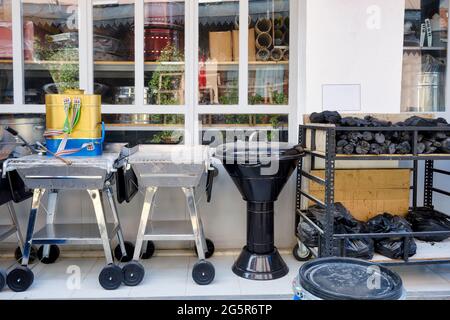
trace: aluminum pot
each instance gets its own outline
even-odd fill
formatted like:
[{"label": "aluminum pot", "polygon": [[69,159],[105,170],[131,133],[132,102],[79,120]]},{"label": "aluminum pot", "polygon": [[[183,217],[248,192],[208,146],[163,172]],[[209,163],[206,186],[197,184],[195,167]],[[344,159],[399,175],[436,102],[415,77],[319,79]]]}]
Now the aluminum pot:
[{"label": "aluminum pot", "polygon": [[[43,137],[45,130],[45,117],[38,115],[14,114],[15,115],[0,115],[0,128],[10,127],[17,131],[28,143],[33,144],[38,141],[43,143],[45,139]],[[0,136],[3,135],[3,130],[0,130]],[[3,139],[3,136],[1,136],[0,139]]]}]

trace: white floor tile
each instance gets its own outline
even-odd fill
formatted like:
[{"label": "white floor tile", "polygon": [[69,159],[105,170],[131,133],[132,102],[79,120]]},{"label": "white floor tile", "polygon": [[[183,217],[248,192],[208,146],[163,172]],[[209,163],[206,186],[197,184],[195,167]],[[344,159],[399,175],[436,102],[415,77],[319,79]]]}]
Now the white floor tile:
[{"label": "white floor tile", "polygon": [[432,271],[445,279],[450,282],[450,265],[448,264],[444,264],[440,265],[431,265],[427,267],[431,270],[433,270]]},{"label": "white floor tile", "polygon": [[282,255],[282,256],[289,268],[289,273],[284,277],[280,279],[269,281],[255,281],[239,278],[239,281],[241,289],[241,294],[245,296],[270,295],[292,295],[292,282],[298,272],[300,265],[291,255]]},{"label": "white floor tile", "polygon": [[403,281],[405,288],[408,292],[423,292],[450,291],[450,283],[427,267],[425,266],[400,266],[396,267],[391,267],[391,269],[399,274]]},{"label": "white floor tile", "polygon": [[[216,276],[214,282],[207,286],[198,286],[192,279],[192,269],[197,260],[195,256],[158,256],[142,262],[146,271],[146,275],[141,285],[134,287],[121,286],[117,291],[105,291],[98,282],[98,276],[105,264],[104,258],[63,258],[53,265],[45,265],[41,263],[32,266],[36,281],[26,293],[15,293],[6,288],[0,293],[0,300],[7,299],[123,299],[131,298],[138,299],[167,298],[212,298],[229,297],[244,298],[288,296],[292,295],[292,281],[297,274],[302,263],[298,262],[289,254],[282,255],[290,270],[288,275],[281,279],[263,282],[246,280],[235,276],[231,269],[236,257],[231,254],[219,253],[209,260],[215,266]],[[406,289],[412,294],[421,297],[429,293],[450,293],[450,265],[436,265],[432,266],[409,266],[391,267],[402,277]],[[79,268],[81,280],[80,290],[72,290],[70,285],[74,283],[67,280],[72,276],[66,272],[71,265]],[[8,260],[0,260],[0,267],[9,267],[12,262]]]},{"label": "white floor tile", "polygon": [[215,278],[213,282],[206,286],[200,286],[196,284],[192,278],[192,273],[193,267],[199,260],[195,257],[191,257],[189,265],[189,270],[187,280],[187,288],[186,295],[191,297],[226,296],[240,295],[241,291],[238,278],[234,274],[232,271],[232,266],[235,260],[235,256],[216,256],[207,260],[214,265],[215,271]]},{"label": "white floor tile", "polygon": [[125,299],[129,297],[130,292],[130,288],[123,285],[118,289],[113,291],[104,290],[99,283],[98,278],[99,274],[106,264],[104,259],[97,259],[97,260],[86,276],[81,282],[79,290],[73,290],[71,297],[73,299]]},{"label": "white floor tile", "polygon": [[175,297],[182,297],[186,295],[186,282],[188,270],[189,258],[188,256],[177,256],[175,257],[155,257],[145,261],[141,261],[146,271],[145,277],[142,283],[138,286],[131,288],[130,296],[134,298],[152,298]]}]

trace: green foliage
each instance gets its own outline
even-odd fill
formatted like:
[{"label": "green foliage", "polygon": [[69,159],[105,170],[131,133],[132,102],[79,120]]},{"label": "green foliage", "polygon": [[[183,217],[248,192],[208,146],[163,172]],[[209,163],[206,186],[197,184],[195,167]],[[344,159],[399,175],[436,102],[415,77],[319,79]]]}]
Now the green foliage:
[{"label": "green foliage", "polygon": [[234,91],[231,92],[226,94],[219,97],[219,103],[222,105],[235,105],[239,104],[239,99],[237,91],[232,90]]},{"label": "green foliage", "polygon": [[79,57],[78,48],[72,45],[68,45],[64,43],[55,43],[46,38],[45,41],[35,40],[35,49],[37,58],[43,61],[51,61],[47,66],[50,74],[57,87],[59,93],[63,93],[67,89],[79,89],[79,63],[78,65]]},{"label": "green foliage", "polygon": [[279,93],[278,91],[274,91],[273,93],[272,91],[272,98],[275,105],[286,105],[288,104],[288,100],[287,96],[283,93]]},{"label": "green foliage", "polygon": [[253,95],[255,96],[250,96],[249,99],[249,104],[252,105],[260,105],[264,103],[264,99],[261,95],[257,94]]},{"label": "green foliage", "polygon": [[173,131],[164,131],[154,135],[150,143],[157,144],[177,144],[181,143],[183,137],[182,133]]},{"label": "green foliage", "polygon": [[237,105],[240,103],[239,102],[238,81],[232,81],[227,85],[227,89],[225,94],[220,96],[219,99],[219,103],[222,105]]},{"label": "green foliage", "polygon": [[[288,103],[288,99],[286,95],[277,91],[272,91],[272,96],[273,104],[278,105],[287,105]],[[260,105],[264,104],[264,97],[258,94],[249,97],[249,104],[252,105]]]},{"label": "green foliage", "polygon": [[172,93],[160,93],[160,91],[174,91],[179,89],[181,85],[179,76],[180,70],[179,66],[167,64],[160,64],[164,62],[184,62],[184,54],[175,47],[168,44],[163,50],[157,62],[159,63],[155,71],[153,72],[152,77],[148,84],[151,101],[157,102],[159,92],[159,105],[179,105],[180,103],[179,99]]}]

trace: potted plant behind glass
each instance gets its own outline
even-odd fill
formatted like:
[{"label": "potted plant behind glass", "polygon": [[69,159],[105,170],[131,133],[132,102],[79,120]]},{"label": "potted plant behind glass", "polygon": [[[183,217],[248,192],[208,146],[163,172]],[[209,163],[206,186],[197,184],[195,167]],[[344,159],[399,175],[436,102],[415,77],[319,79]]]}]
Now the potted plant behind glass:
[{"label": "potted plant behind glass", "polygon": [[157,62],[157,66],[148,84],[149,89],[148,93],[151,104],[164,105],[179,105],[184,103],[184,73],[180,67],[179,62],[184,62],[184,54],[177,48],[171,45],[167,45],[163,50]]},{"label": "potted plant behind glass", "polygon": [[71,42],[73,41],[54,41],[52,37],[48,36],[43,40],[35,39],[35,45],[36,57],[47,65],[48,70],[54,82],[45,86],[44,89],[47,93],[57,93],[61,94],[70,89],[79,89],[79,56],[78,47]]}]

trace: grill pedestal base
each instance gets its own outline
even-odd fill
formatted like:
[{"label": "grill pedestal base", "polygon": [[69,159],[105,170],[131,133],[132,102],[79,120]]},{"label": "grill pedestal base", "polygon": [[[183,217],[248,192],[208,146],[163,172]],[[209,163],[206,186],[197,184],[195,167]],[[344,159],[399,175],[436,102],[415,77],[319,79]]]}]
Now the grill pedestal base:
[{"label": "grill pedestal base", "polygon": [[247,243],[233,267],[233,272],[240,277],[251,280],[274,280],[285,276],[290,271],[274,245],[274,202],[261,202],[247,201]]},{"label": "grill pedestal base", "polygon": [[244,248],[232,269],[237,276],[250,280],[273,280],[281,278],[288,274],[289,270],[286,264],[275,247],[273,252],[269,254],[258,254],[249,252],[247,247]]}]

